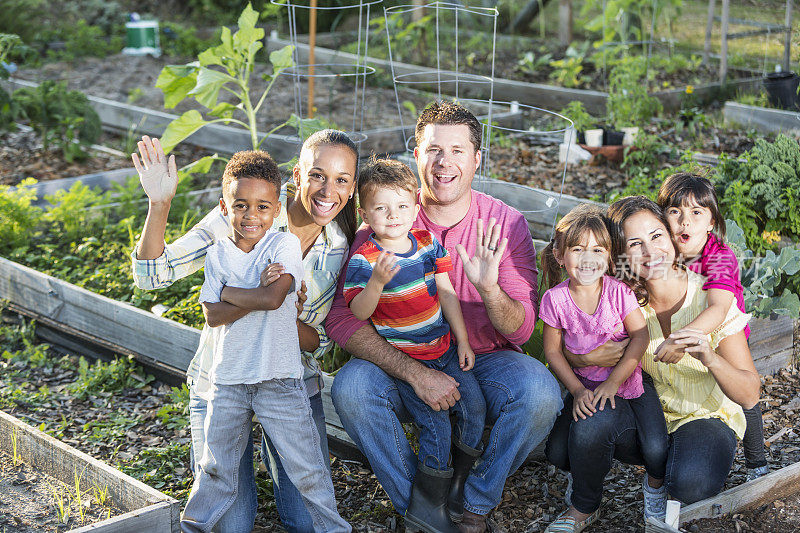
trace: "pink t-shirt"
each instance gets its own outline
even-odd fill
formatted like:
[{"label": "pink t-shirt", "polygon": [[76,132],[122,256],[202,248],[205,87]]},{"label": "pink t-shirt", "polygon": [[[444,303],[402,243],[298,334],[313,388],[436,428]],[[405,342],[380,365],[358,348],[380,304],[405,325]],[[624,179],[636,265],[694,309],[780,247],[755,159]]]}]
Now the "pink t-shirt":
[{"label": "pink t-shirt", "polygon": [[[707,278],[707,282],[703,285],[702,290],[721,289],[729,291],[734,294],[738,309],[745,313],[743,290],[740,278],[740,271],[738,259],[732,250],[722,242],[718,240],[714,234],[709,234],[707,242],[698,258],[686,264],[687,268]],[[750,331],[749,324],[744,327],[745,336],[749,339]]]},{"label": "pink t-shirt", "polygon": [[[527,222],[520,212],[497,199],[472,189],[472,201],[466,216],[454,226],[446,227],[433,224],[421,209],[412,227],[429,230],[453,257],[453,268],[448,274],[460,302],[469,337],[469,342],[475,354],[482,354],[509,349],[520,351],[520,346],[529,340],[536,322],[537,286],[536,253]],[[521,303],[524,309],[525,317],[519,328],[505,337],[495,329],[490,320],[480,295],[464,274],[463,265],[455,249],[456,244],[462,244],[471,258],[474,254],[476,243],[476,221],[482,218],[487,224],[490,218],[495,218],[501,229],[501,237],[510,239],[499,266],[499,285],[512,299]],[[349,309],[342,294],[345,275],[340,275],[335,297],[325,324],[327,335],[340,345],[344,345],[352,334],[369,322],[358,320]],[[351,256],[372,233],[367,226],[362,226],[350,248]]]},{"label": "pink t-shirt", "polygon": [[[548,290],[543,296],[539,311],[541,319],[550,326],[562,330],[565,347],[574,354],[586,354],[610,340],[619,341],[627,337],[623,321],[631,311],[639,308],[636,297],[629,287],[613,277],[607,275],[602,278],[603,285],[597,309],[590,315],[579,308],[573,300],[568,288],[569,279]],[[613,367],[587,366],[573,369],[577,377],[588,389],[593,390],[610,375]],[[617,395],[623,398],[637,398],[643,393],[641,370],[641,363],[629,378],[620,386]]]}]

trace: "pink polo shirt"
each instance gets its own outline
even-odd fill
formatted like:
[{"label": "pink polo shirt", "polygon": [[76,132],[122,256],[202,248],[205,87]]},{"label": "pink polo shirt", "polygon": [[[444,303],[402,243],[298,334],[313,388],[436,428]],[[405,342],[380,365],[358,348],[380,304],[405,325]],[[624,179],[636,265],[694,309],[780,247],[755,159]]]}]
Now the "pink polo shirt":
[{"label": "pink polo shirt", "polygon": [[[691,270],[706,277],[708,281],[702,286],[703,290],[716,289],[722,289],[733,292],[738,309],[745,313],[743,289],[741,282],[739,262],[734,252],[726,245],[717,239],[714,234],[709,234],[708,240],[702,251],[700,256],[686,265]],[[750,331],[749,324],[744,327],[745,336],[749,339]]]},{"label": "pink polo shirt", "polygon": [[[537,297],[537,281],[536,254],[527,222],[521,213],[489,195],[472,190],[472,200],[468,214],[458,223],[450,228],[437,225],[429,220],[421,209],[413,227],[429,230],[448,251],[453,259],[453,269],[448,273],[459,300],[467,328],[471,347],[477,355],[505,349],[521,351],[519,347],[531,337],[536,321]],[[474,256],[476,245],[476,221],[481,218],[487,224],[490,218],[495,218],[501,227],[501,238],[508,238],[509,242],[499,265],[499,285],[512,299],[521,303],[526,315],[521,326],[507,337],[497,332],[491,323],[484,305],[476,289],[469,281],[463,271],[463,265],[455,249],[456,244],[463,244],[470,256]],[[352,334],[369,322],[358,320],[351,312],[342,295],[342,289],[345,276],[340,274],[335,297],[325,324],[327,335],[341,345],[345,344]],[[350,248],[350,255],[366,241],[371,232],[368,227],[362,226]]]}]

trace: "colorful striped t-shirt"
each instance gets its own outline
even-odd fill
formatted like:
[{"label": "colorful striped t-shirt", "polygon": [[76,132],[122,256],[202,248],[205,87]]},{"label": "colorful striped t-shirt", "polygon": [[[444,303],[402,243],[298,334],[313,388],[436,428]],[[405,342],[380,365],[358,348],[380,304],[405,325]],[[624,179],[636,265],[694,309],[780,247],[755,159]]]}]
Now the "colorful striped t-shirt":
[{"label": "colorful striped t-shirt", "polygon": [[[421,229],[413,229],[408,233],[413,246],[406,254],[396,254],[400,270],[384,288],[371,320],[378,333],[394,346],[415,359],[432,360],[441,356],[450,347],[450,329],[441,311],[434,275],[450,271],[452,267],[451,256],[429,231]],[[343,294],[347,304],[364,289],[371,276],[374,265],[382,251],[379,245],[374,241],[374,233],[354,254],[349,261],[345,278]]]}]

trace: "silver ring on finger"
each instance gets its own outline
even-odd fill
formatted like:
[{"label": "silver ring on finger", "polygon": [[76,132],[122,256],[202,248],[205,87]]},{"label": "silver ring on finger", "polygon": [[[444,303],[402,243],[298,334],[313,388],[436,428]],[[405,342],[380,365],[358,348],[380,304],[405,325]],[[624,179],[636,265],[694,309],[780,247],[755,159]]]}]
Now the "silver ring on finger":
[{"label": "silver ring on finger", "polygon": [[496,251],[497,247],[490,244],[491,245],[487,245],[487,248],[491,251]]}]

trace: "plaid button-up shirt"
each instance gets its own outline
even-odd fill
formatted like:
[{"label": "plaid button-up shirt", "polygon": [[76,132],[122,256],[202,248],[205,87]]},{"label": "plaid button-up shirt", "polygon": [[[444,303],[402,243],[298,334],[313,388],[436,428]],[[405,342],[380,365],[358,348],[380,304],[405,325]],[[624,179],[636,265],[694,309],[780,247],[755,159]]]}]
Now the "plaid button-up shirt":
[{"label": "plaid button-up shirt", "polygon": [[[348,253],[348,244],[345,236],[335,221],[325,226],[303,260],[307,290],[307,299],[299,319],[316,330],[320,338],[319,347],[313,352],[303,352],[304,378],[309,397],[321,390],[322,384],[318,359],[332,348],[332,341],[326,334],[323,324],[331,306],[339,273]],[[136,287],[147,290],[163,288],[203,267],[207,249],[219,239],[230,237],[232,231],[230,225],[217,206],[184,235],[165,247],[161,256],[155,259],[147,260],[137,259],[135,248],[132,254],[133,276]],[[188,382],[199,392],[209,389],[208,377],[213,357],[213,351],[209,341],[208,326],[204,325],[199,347],[187,371]],[[280,199],[282,206],[279,216],[275,218],[271,230],[288,231],[287,196],[294,196],[296,189],[293,183],[287,182],[281,189]]]}]

